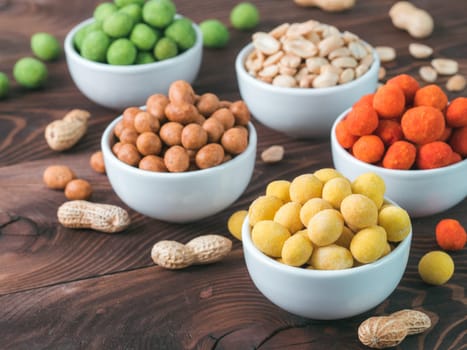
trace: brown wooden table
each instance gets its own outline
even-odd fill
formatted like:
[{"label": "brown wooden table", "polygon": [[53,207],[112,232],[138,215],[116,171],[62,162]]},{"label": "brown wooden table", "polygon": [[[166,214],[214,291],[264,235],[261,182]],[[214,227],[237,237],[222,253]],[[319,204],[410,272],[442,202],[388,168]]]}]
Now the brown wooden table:
[{"label": "brown wooden table", "polygon": [[[161,239],[174,239],[184,242],[201,234],[214,233],[229,236],[226,226],[227,219],[234,211],[247,208],[250,202],[265,190],[265,185],[273,179],[291,179],[297,175],[332,165],[329,139],[294,140],[254,122],[259,134],[258,153],[273,144],[283,145],[287,153],[280,164],[266,165],[258,157],[253,177],[244,194],[229,208],[210,218],[186,225],[169,224],[145,217],[131,210],[132,226],[122,234],[109,235],[88,230],[64,229],[56,220],[57,207],[65,200],[62,192],[47,189],[42,182],[43,169],[52,164],[70,165],[81,178],[88,179],[94,187],[93,201],[123,205],[111,188],[105,175],[96,174],[88,165],[90,154],[99,149],[100,137],[105,127],[118,113],[96,105],[83,96],[71,81],[63,54],[57,62],[47,63],[49,78],[45,87],[37,91],[25,91],[12,82],[12,90],[8,98],[0,102],[0,349],[326,349],[363,349],[357,338],[357,326],[369,316],[389,313],[404,308],[414,308],[425,311],[431,316],[434,326],[424,334],[407,338],[398,349],[467,349],[467,312],[465,292],[467,273],[466,249],[452,254],[457,270],[449,283],[439,287],[428,286],[421,281],[417,272],[418,261],[425,252],[437,248],[434,238],[434,227],[442,217],[456,218],[467,227],[467,200],[441,214],[413,220],[414,237],[408,266],[400,285],[382,304],[362,315],[339,321],[316,321],[291,315],[270,303],[254,286],[245,267],[241,242],[235,240],[232,252],[223,262],[174,272],[155,266],[150,257],[151,246]],[[418,77],[418,68],[428,61],[415,61],[408,53],[408,43],[415,41],[407,33],[393,28],[387,13],[394,0],[358,0],[355,8],[345,13],[327,13],[314,9],[297,7],[292,0],[254,0],[261,13],[261,21],[256,30],[268,30],[284,22],[298,22],[313,18],[356,33],[374,45],[389,45],[397,48],[397,60],[385,65],[389,77],[404,72]],[[90,16],[99,1],[17,0],[0,0],[0,69],[10,76],[15,60],[31,54],[29,39],[34,32],[43,31],[53,33],[62,41],[72,26]],[[430,11],[435,19],[436,30],[431,37],[421,41],[435,47],[435,56],[457,59],[462,74],[467,75],[467,9],[464,1],[446,0],[419,0],[414,3]],[[230,29],[231,39],[227,48],[222,50],[205,50],[202,66],[194,85],[197,92],[214,92],[224,99],[233,100],[240,98],[234,71],[235,54],[250,40],[251,33]],[[52,152],[44,140],[44,128],[51,121],[60,118],[71,108],[87,109],[92,113],[89,131],[76,147],[63,153]],[[215,17],[228,24],[229,12],[236,1],[177,0],[178,11],[198,22]],[[450,99],[467,94],[465,90],[460,93],[448,93]],[[436,81],[442,85],[447,81],[444,76]]]}]

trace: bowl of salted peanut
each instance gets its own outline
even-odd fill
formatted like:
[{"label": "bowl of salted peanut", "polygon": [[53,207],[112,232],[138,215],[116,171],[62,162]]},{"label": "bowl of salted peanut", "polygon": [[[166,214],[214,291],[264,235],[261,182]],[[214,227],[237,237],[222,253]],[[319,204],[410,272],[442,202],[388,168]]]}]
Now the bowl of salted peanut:
[{"label": "bowl of salted peanut", "polygon": [[374,172],[363,173],[353,180],[348,179],[335,169],[324,168],[312,172],[299,175],[290,180],[282,179],[272,181],[267,185],[264,193],[250,203],[242,228],[242,239],[245,261],[251,279],[260,292],[275,305],[291,313],[313,319],[327,320],[351,317],[367,311],[383,302],[397,287],[405,271],[409,255],[412,235],[411,220],[406,210],[386,197],[384,180]]},{"label": "bowl of salted peanut", "polygon": [[230,205],[243,193],[252,176],[256,154],[257,135],[254,127],[250,120],[250,112],[243,100],[233,101],[220,100],[218,96],[212,93],[196,94],[191,85],[187,81],[179,80],[171,83],[167,95],[157,93],[148,97],[145,106],[130,106],[124,109],[123,113],[108,125],[102,136],[101,145],[107,175],[113,189],[122,201],[139,213],[163,221],[181,223],[199,220],[218,213]]},{"label": "bowl of salted peanut", "polygon": [[291,136],[300,138],[327,137],[336,118],[363,95],[374,92],[377,85],[377,78],[380,62],[374,48],[354,34],[347,31],[342,32],[336,27],[313,20],[300,23],[285,23],[267,32],[258,32],[253,34],[252,41],[241,50],[237,56],[235,65],[238,84],[241,95],[255,118],[268,127]]}]

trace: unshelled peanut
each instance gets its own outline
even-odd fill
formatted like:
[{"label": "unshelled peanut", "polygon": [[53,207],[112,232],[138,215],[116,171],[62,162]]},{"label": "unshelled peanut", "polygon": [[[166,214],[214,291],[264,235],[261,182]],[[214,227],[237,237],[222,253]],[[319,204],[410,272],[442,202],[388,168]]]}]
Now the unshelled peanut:
[{"label": "unshelled peanut", "polygon": [[222,236],[213,234],[199,236],[193,239],[186,244],[174,241],[165,240],[157,242],[152,248],[151,253],[151,257],[155,264],[168,269],[181,269],[193,265],[208,264],[222,260],[231,251],[232,245],[232,241]]},{"label": "unshelled peanut", "polygon": [[305,7],[317,7],[324,11],[331,12],[338,12],[346,10],[351,8],[355,6],[356,0],[293,0],[297,5]]},{"label": "unshelled peanut", "polygon": [[431,320],[428,315],[420,311],[409,309],[405,309],[393,313],[387,316],[377,316],[371,317],[361,323],[358,329],[358,336],[360,341],[365,345],[371,348],[381,349],[395,346],[401,343],[407,335],[419,334],[431,327]]},{"label": "unshelled peanut", "polygon": [[114,205],[88,202],[84,200],[75,200],[71,201],[67,201],[58,208],[57,215],[59,222],[65,227],[79,229],[85,228],[108,233],[113,233],[122,231],[128,227],[131,221],[128,212],[122,208]]},{"label": "unshelled peanut", "polygon": [[63,119],[56,120],[47,125],[45,132],[45,138],[50,148],[56,151],[63,151],[71,148],[83,137],[87,129],[87,122],[91,114],[85,110],[75,109],[66,114]]}]

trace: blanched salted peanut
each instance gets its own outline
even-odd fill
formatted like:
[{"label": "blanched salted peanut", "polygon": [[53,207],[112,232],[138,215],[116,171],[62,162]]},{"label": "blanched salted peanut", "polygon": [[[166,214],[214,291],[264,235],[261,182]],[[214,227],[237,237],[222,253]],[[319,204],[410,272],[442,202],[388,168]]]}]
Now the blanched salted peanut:
[{"label": "blanched salted peanut", "polygon": [[283,226],[287,228],[291,234],[293,234],[300,230],[304,227],[300,219],[300,215],[301,205],[297,202],[289,202],[282,205],[277,211],[274,216],[274,221],[279,223]]},{"label": "blanched salted peanut", "polygon": [[211,93],[206,93],[202,95],[201,95],[199,99],[196,104],[197,107],[199,112],[206,117],[208,117],[217,110],[220,106],[219,99],[215,94]]},{"label": "blanched salted peanut", "polygon": [[126,144],[136,144],[136,140],[139,134],[138,133],[134,128],[130,128],[126,127],[121,131],[119,138],[121,143]]},{"label": "blanched salted peanut", "polygon": [[204,123],[202,125],[203,128],[207,133],[208,138],[208,142],[218,142],[220,139],[224,131],[224,127],[223,125],[218,119],[210,117],[206,119]]},{"label": "blanched salted peanut", "polygon": [[267,33],[261,32],[255,32],[252,37],[253,45],[254,45],[256,49],[265,54],[270,55],[276,53],[279,49],[281,45],[279,41],[272,36]]},{"label": "blanched salted peanut", "polygon": [[304,59],[314,56],[318,53],[318,47],[312,42],[302,37],[296,37],[298,38],[285,39],[283,43],[283,48],[286,53],[289,53]]},{"label": "blanched salted peanut", "polygon": [[431,64],[438,74],[443,75],[452,75],[457,73],[458,71],[458,64],[455,60],[442,58],[436,58],[431,61]]},{"label": "blanched salted peanut", "polygon": [[419,68],[419,74],[422,79],[426,82],[435,82],[437,78],[438,74],[434,68],[430,66],[423,66]]},{"label": "blanched salted peanut", "polygon": [[171,103],[177,104],[180,103],[195,104],[195,94],[193,89],[191,85],[187,82],[183,80],[178,80],[170,84],[168,92],[168,97]]},{"label": "blanched salted peanut", "polygon": [[90,158],[90,165],[93,170],[99,173],[105,173],[105,166],[104,162],[103,155],[102,151],[97,151],[93,153]]},{"label": "blanched salted peanut", "polygon": [[217,110],[211,115],[211,118],[214,118],[221,122],[225,130],[232,128],[235,124],[235,118],[232,112],[227,108],[221,108]]},{"label": "blanched salted peanut", "polygon": [[310,220],[307,226],[308,228],[308,235],[310,239],[315,245],[320,246],[325,246],[334,243],[338,239],[341,234],[343,230],[344,224],[344,220],[340,212],[334,209],[325,209],[315,214]]},{"label": "blanched salted peanut", "polygon": [[136,141],[136,145],[137,149],[142,156],[151,155],[156,155],[160,153],[162,149],[162,143],[158,135],[153,132],[142,132],[138,137]]},{"label": "blanched salted peanut", "polygon": [[384,63],[387,62],[393,61],[396,57],[396,52],[394,48],[393,47],[385,46],[376,46],[375,49],[380,59],[380,61]]},{"label": "blanched salted peanut", "polygon": [[314,79],[312,84],[314,88],[319,88],[335,86],[338,83],[339,79],[339,75],[336,73],[330,71],[326,71],[328,72],[319,75]]},{"label": "blanched salted peanut", "polygon": [[165,109],[169,102],[169,101],[168,97],[162,94],[154,94],[150,96],[149,96],[147,100],[146,101],[146,109],[150,114],[154,116],[160,121],[164,120],[165,118]]},{"label": "blanched salted peanut", "polygon": [[313,250],[313,246],[309,239],[305,236],[301,234],[296,234],[291,236],[284,242],[281,253],[282,262],[291,266],[301,266],[305,264],[310,258],[312,254]]},{"label": "blanched salted peanut", "polygon": [[333,51],[343,46],[344,42],[340,35],[332,35],[325,38],[321,41],[318,43],[319,55],[320,57],[324,57],[326,56]]},{"label": "blanched salted peanut", "polygon": [[127,107],[123,112],[122,118],[123,126],[127,128],[134,128],[134,119],[137,113],[138,114],[141,110],[141,109],[137,107]]},{"label": "blanched salted peanut", "polygon": [[386,70],[385,68],[381,66],[379,69],[378,74],[378,80],[383,80],[385,78],[386,74]]},{"label": "blanched salted peanut", "polygon": [[250,120],[251,119],[251,115],[249,110],[246,104],[243,100],[238,100],[233,102],[232,102],[229,107],[230,110],[234,116],[235,120],[235,125],[241,125],[246,126]]},{"label": "blanched salted peanut", "polygon": [[89,198],[92,194],[92,188],[89,182],[83,179],[74,179],[68,182],[64,190],[65,197],[70,200],[85,200]]},{"label": "blanched salted peanut", "polygon": [[320,247],[316,247],[313,252],[310,260],[311,264],[315,269],[320,270],[335,270],[351,268],[353,265],[353,258],[350,250],[342,246],[334,244],[329,245]]},{"label": "blanched salted peanut", "polygon": [[195,162],[199,169],[204,169],[219,165],[224,161],[224,148],[217,143],[210,143],[200,148],[195,157]]},{"label": "blanched salted peanut", "polygon": [[361,263],[370,263],[379,259],[382,255],[385,249],[387,242],[387,238],[386,231],[380,226],[375,225],[363,229],[357,232],[354,236],[351,242],[350,246],[350,250],[354,258]]},{"label": "blanched salted peanut", "polygon": [[167,168],[171,172],[181,172],[186,171],[189,167],[190,163],[190,159],[187,150],[181,146],[177,145],[169,147],[164,155],[164,162]]},{"label": "blanched salted peanut", "polygon": [[192,104],[181,101],[182,102],[172,103],[172,102],[167,105],[165,109],[165,114],[168,120],[173,122],[177,122],[185,125],[196,121],[199,115],[198,111],[194,105]]},{"label": "blanched salted peanut", "polygon": [[184,126],[181,124],[177,122],[167,122],[161,126],[161,128],[159,132],[159,135],[161,139],[165,144],[169,146],[180,145],[181,143],[181,137],[182,131]]},{"label": "blanched salted peanut", "polygon": [[451,77],[450,77],[446,83],[446,89],[449,91],[456,92],[464,90],[467,84],[466,79],[463,75],[457,74]]},{"label": "blanched salted peanut", "polygon": [[120,146],[117,153],[117,158],[127,164],[132,166],[136,166],[139,162],[141,158],[140,154],[134,144],[125,143]]},{"label": "blanched salted peanut", "polygon": [[76,178],[75,173],[68,166],[62,165],[53,165],[46,168],[43,174],[43,180],[45,184],[48,188],[53,189],[63,190],[70,181]]},{"label": "blanched salted peanut", "polygon": [[240,127],[231,128],[224,132],[221,138],[221,143],[225,150],[229,153],[236,155],[242,153],[248,146],[248,132],[244,128]]},{"label": "blanched salted peanut", "polygon": [[417,59],[421,59],[430,57],[433,53],[433,49],[429,46],[424,44],[418,43],[411,43],[408,48],[409,52],[412,56],[413,57]]},{"label": "blanched salted peanut", "polygon": [[278,162],[282,160],[284,155],[284,147],[279,145],[273,145],[264,150],[261,154],[261,158],[263,162],[268,163],[274,163]]},{"label": "blanched salted peanut", "polygon": [[291,88],[297,86],[297,82],[293,77],[293,76],[288,75],[284,75],[280,74],[282,75],[277,75],[272,81],[272,85],[283,87]]},{"label": "blanched salted peanut", "polygon": [[148,132],[156,132],[160,129],[160,124],[159,119],[152,115],[148,112],[144,111],[140,111],[142,112],[137,113],[134,119],[134,126],[135,130],[139,133]]},{"label": "blanched salted peanut", "polygon": [[274,221],[270,220],[265,220],[257,222],[254,226],[251,233],[251,237],[254,244],[260,251],[267,255],[271,257],[281,257],[282,249],[284,244],[287,239],[291,236],[289,231],[285,227],[278,223]]},{"label": "blanched salted peanut", "polygon": [[166,166],[162,157],[154,155],[147,155],[141,159],[138,165],[139,168],[145,170],[157,172],[167,172],[168,170]]},{"label": "blanched salted peanut", "polygon": [[182,131],[181,138],[181,142],[183,146],[187,149],[195,150],[199,149],[205,145],[206,145],[208,139],[208,135],[201,125],[194,123],[192,123],[185,126]]}]

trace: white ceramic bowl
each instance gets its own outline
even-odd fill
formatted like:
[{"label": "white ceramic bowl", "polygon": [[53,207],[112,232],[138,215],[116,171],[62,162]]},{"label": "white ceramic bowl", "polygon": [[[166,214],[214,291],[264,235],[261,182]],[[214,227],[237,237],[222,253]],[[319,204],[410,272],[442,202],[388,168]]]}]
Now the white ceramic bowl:
[{"label": "white ceramic bowl", "polygon": [[248,73],[245,68],[244,63],[247,57],[253,49],[254,44],[250,43],[240,51],[236,58],[235,67],[238,84],[241,96],[248,106],[253,116],[259,121],[270,128],[284,133],[290,136],[300,138],[327,137],[334,121],[337,116],[352,105],[363,95],[373,93],[376,89],[380,63],[379,58],[375,51],[373,53],[374,61],[370,69],[363,75],[357,79],[345,84],[324,88],[288,88],[275,86],[261,81]]},{"label": "white ceramic bowl", "polygon": [[198,26],[193,22],[193,26],[196,32],[197,39],[193,47],[173,58],[157,62],[147,64],[123,66],[118,66],[95,62],[82,58],[73,46],[73,37],[79,29],[93,21],[93,19],[88,19],[74,27],[65,38],[64,47],[68,68],[71,76],[77,87],[84,95],[97,104],[110,108],[120,110],[128,106],[136,106],[143,105],[148,97],[155,93],[167,94],[168,88],[173,81],[182,80],[192,83],[198,74],[202,59],[202,34]]},{"label": "white ceramic bowl", "polygon": [[321,270],[313,270],[289,266],[279,262],[267,256],[257,249],[252,241],[248,218],[245,218],[242,229],[242,238],[244,257],[249,274],[255,285],[261,293],[273,303],[283,309],[293,314],[317,320],[330,320],[351,317],[367,311],[384,301],[395,289],[403,276],[408,260],[412,236],[412,232],[388,255],[372,263],[347,269],[327,271]]},{"label": "white ceramic bowl", "polygon": [[118,159],[113,153],[111,148],[115,141],[113,133],[114,127],[122,119],[121,115],[106,127],[101,140],[101,144],[107,176],[112,187],[120,199],[132,209],[147,216],[164,221],[180,223],[195,221],[215,214],[226,208],[239,198],[246,188],[252,176],[256,155],[257,135],[253,124],[249,123],[249,144],[246,150],[231,160],[212,168],[180,173],[161,173],[142,170],[126,164]]},{"label": "white ceramic bowl", "polygon": [[354,179],[359,175],[366,172],[374,172],[384,179],[386,186],[386,196],[393,200],[406,210],[411,217],[423,217],[443,212],[461,202],[467,195],[467,159],[446,167],[428,170],[393,170],[366,163],[355,158],[338,143],[335,134],[335,127],[348,113],[350,109],[342,113],[335,122],[331,131],[331,148],[334,167],[350,180]]}]

